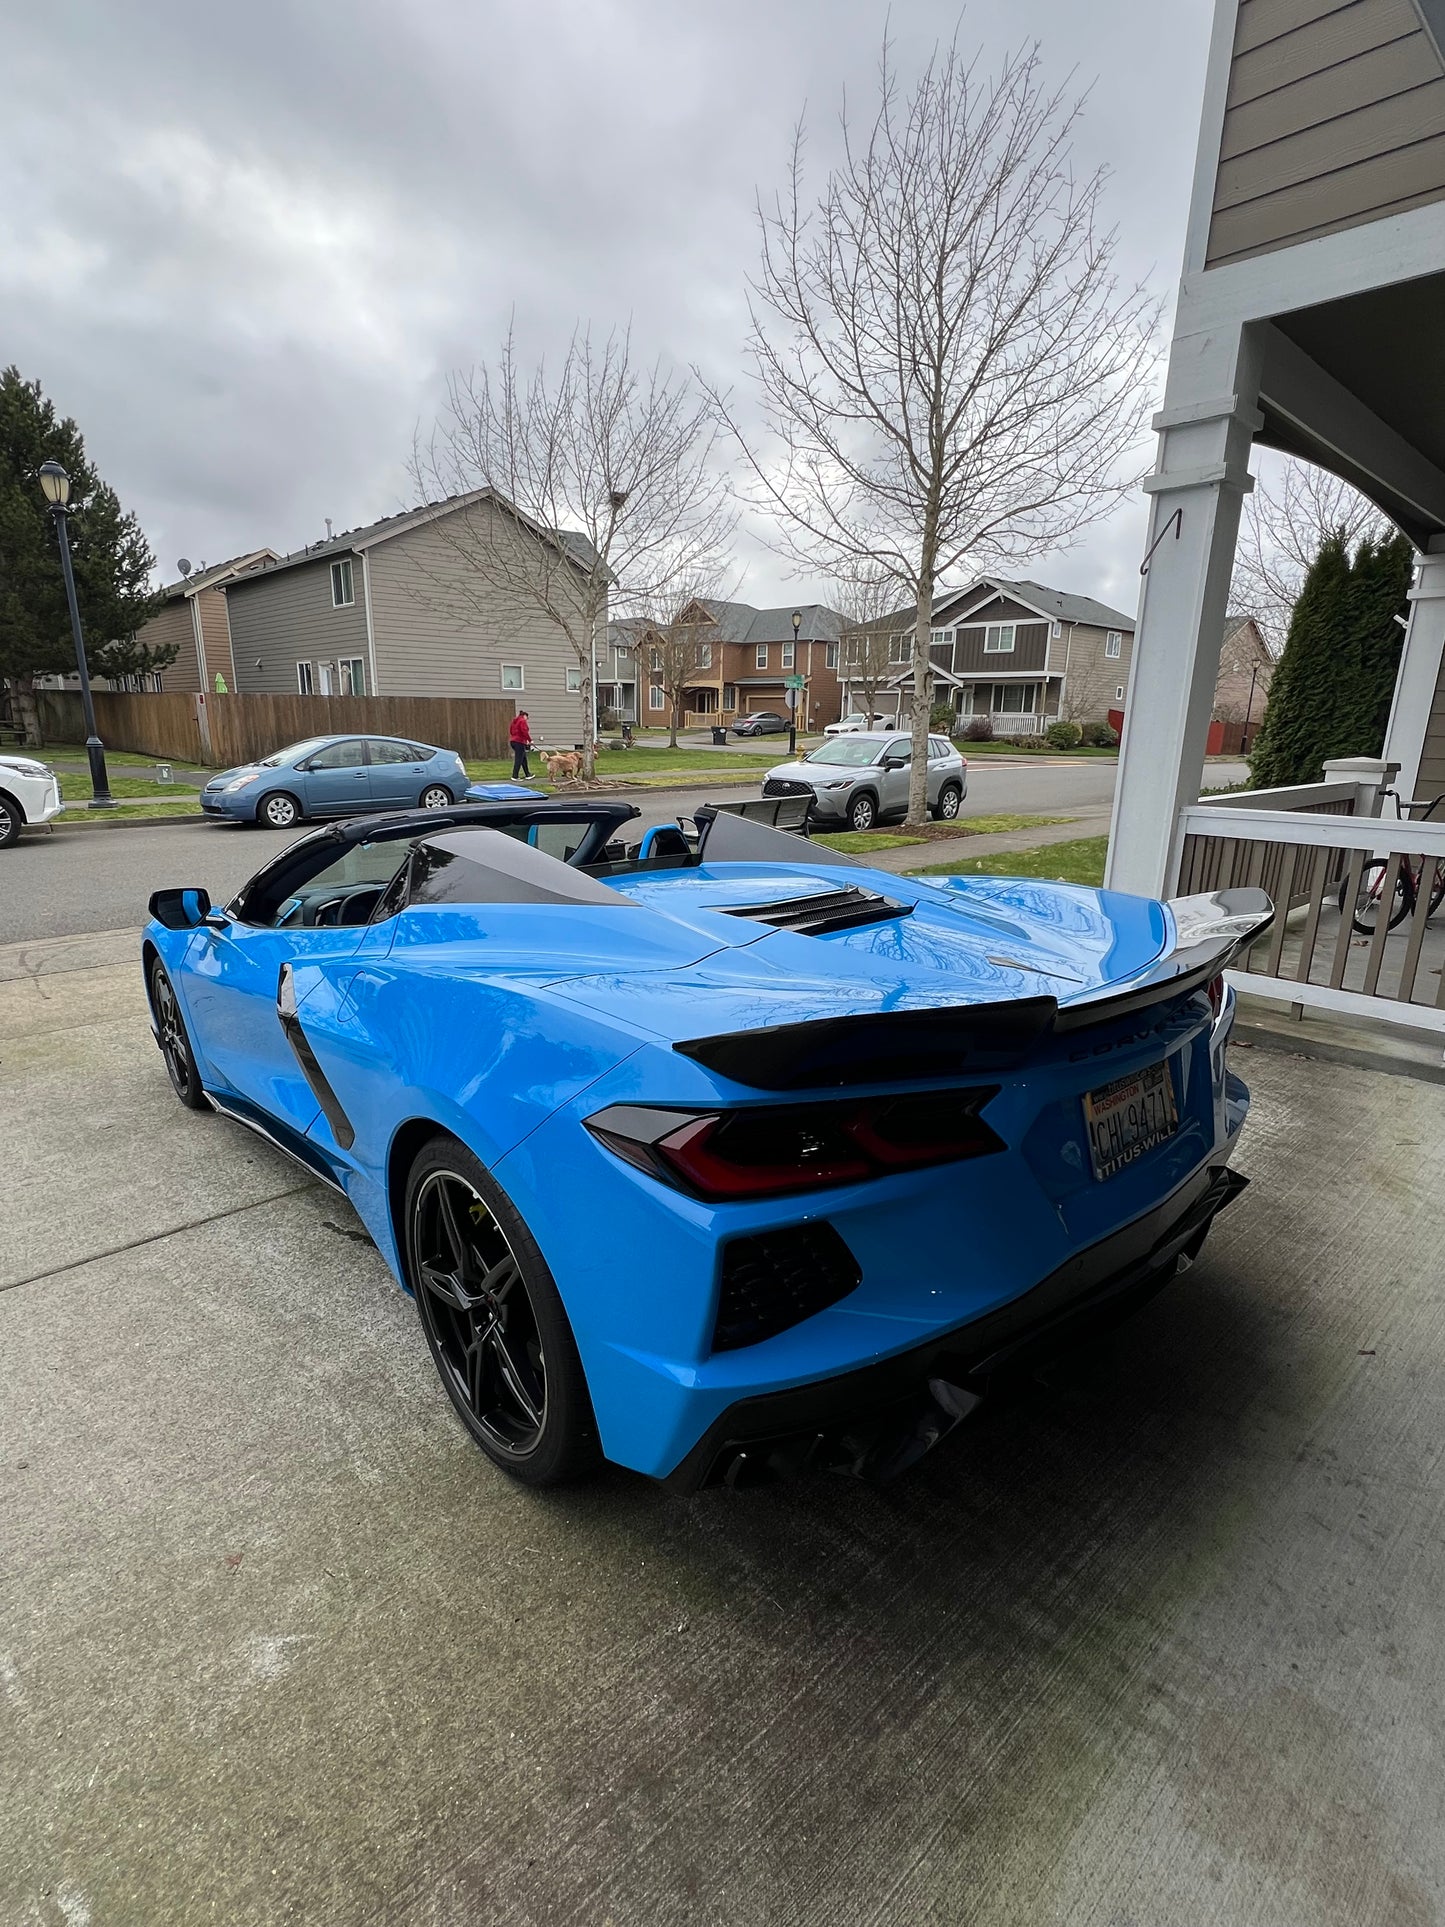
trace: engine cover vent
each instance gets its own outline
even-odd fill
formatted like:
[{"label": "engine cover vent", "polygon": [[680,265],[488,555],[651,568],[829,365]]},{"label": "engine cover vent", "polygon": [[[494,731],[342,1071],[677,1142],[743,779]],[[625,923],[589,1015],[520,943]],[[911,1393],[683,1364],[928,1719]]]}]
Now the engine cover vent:
[{"label": "engine cover vent", "polygon": [[728,906],[725,913],[754,920],[806,935],[819,936],[911,914],[914,906],[889,899],[878,893],[858,887],[841,889],[749,906]]}]

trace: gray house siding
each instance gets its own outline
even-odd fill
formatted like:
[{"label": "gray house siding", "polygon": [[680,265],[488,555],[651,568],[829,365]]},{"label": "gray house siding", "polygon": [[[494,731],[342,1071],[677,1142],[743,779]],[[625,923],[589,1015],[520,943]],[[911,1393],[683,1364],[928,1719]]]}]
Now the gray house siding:
[{"label": "gray house siding", "polygon": [[1445,70],[1411,0],[1240,0],[1207,257],[1210,267],[1358,225],[1445,197]]},{"label": "gray house siding", "polygon": [[1415,791],[1417,797],[1431,799],[1445,793],[1445,661],[1442,662],[1424,743]]},{"label": "gray house siding", "polygon": [[[986,626],[971,624],[957,629],[952,666],[955,674],[984,676],[1002,672],[1043,671],[1047,665],[1049,623],[1034,620],[1018,622],[1015,631],[1015,646],[1012,652],[985,652]],[[1014,619],[1008,615],[995,616],[990,610],[990,621],[1007,622]]]},{"label": "gray house siding", "polygon": [[[228,586],[227,603],[237,690],[246,693],[297,694],[297,661],[311,662],[316,691],[321,692],[317,664],[368,656],[364,574],[359,556],[353,560],[354,603],[333,608],[329,557],[283,570],[261,573]],[[369,660],[366,667],[367,693],[371,693]]]},{"label": "gray house siding", "polygon": [[[499,592],[484,590],[489,606],[486,616],[448,603],[444,582],[465,567],[435,528],[426,523],[368,550],[378,687],[383,695],[502,697],[527,710],[534,741],[570,746],[579,739],[582,709],[581,694],[567,689],[568,671],[582,668],[564,632],[530,604],[510,606]],[[502,664],[521,664],[525,687],[519,692],[502,687]]]}]

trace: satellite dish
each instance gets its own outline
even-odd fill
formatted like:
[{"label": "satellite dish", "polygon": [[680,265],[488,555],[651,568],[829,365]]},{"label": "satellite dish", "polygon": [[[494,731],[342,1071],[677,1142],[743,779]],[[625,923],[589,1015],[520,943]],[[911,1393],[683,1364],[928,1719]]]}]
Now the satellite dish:
[{"label": "satellite dish", "polygon": [[189,558],[182,557],[178,561],[176,566],[182,578],[186,578],[191,574],[193,566]]}]

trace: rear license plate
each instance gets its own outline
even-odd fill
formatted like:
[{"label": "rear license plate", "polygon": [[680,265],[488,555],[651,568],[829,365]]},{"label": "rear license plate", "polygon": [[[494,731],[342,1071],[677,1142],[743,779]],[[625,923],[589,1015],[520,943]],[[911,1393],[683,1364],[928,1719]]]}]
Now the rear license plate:
[{"label": "rear license plate", "polygon": [[1112,1081],[1084,1095],[1083,1105],[1094,1177],[1105,1181],[1173,1135],[1179,1126],[1172,1079],[1167,1062],[1160,1062],[1138,1073]]}]

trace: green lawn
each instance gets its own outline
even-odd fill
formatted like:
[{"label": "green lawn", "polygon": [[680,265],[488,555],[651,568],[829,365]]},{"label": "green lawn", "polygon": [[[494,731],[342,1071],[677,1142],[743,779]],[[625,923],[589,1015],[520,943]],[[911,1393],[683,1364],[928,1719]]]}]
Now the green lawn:
[{"label": "green lawn", "polygon": [[[187,783],[164,784],[116,774],[108,768],[109,789],[113,797],[137,801],[170,802],[179,808],[198,807],[198,792]],[[89,801],[92,795],[92,785],[89,775],[61,771],[58,775],[62,796],[68,804]]]},{"label": "green lawn", "polygon": [[1033,849],[972,858],[963,858],[910,871],[911,875],[980,875],[1036,877],[1072,883],[1099,886],[1102,882],[1108,843],[1107,835],[1041,846]]},{"label": "green lawn", "polygon": [[[775,766],[782,758],[777,754],[730,754],[725,757],[715,752],[684,747],[672,750],[664,746],[639,745],[628,751],[603,750],[595,759],[599,778],[618,778],[645,781],[655,776],[679,773],[706,774],[719,779],[736,775],[739,780]],[[468,761],[465,766],[471,779],[493,781],[511,778],[511,758]],[[531,757],[534,782],[546,783],[545,770],[534,747]]]},{"label": "green lawn", "polygon": [[[159,763],[168,763],[173,769],[195,771],[205,766],[172,758],[116,750],[106,747],[105,756],[108,769],[141,767],[152,769]],[[57,760],[84,763],[86,759],[85,745],[48,742],[38,750],[18,752],[46,762],[53,762]]]},{"label": "green lawn", "polygon": [[843,853],[864,854],[908,845],[919,846],[925,844],[927,839],[921,836],[902,831],[896,832],[843,832],[816,834],[809,839]]},{"label": "green lawn", "polygon": [[962,738],[957,741],[957,747],[966,758],[991,755],[1011,756],[1016,755],[1044,755],[1052,757],[1118,758],[1119,749],[1083,745],[1067,750],[1056,749],[1042,738],[1022,744],[1013,744],[994,741],[970,741]]}]

